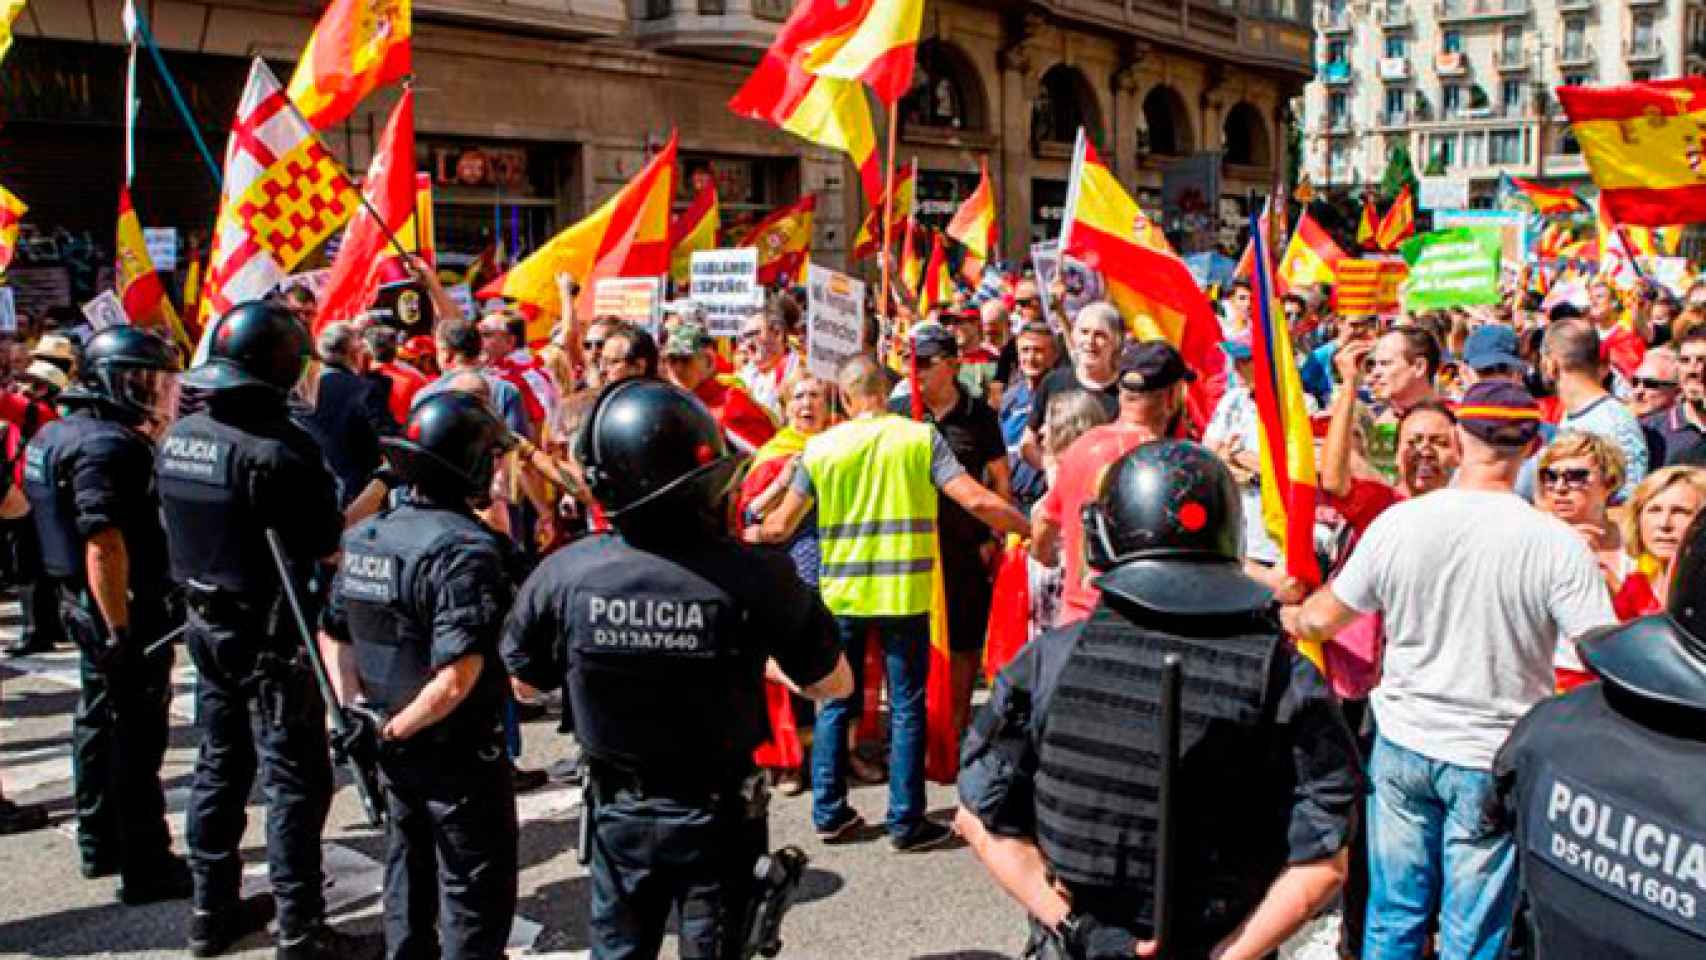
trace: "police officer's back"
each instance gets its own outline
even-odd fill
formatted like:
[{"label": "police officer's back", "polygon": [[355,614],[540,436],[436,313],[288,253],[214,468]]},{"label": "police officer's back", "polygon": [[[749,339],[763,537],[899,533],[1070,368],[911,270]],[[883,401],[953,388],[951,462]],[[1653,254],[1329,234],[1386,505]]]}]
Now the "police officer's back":
[{"label": "police officer's back", "polygon": [[1111,466],[1085,516],[1087,552],[1103,597],[1090,619],[1041,636],[1004,670],[962,753],[958,825],[994,875],[1032,914],[1040,941],[1068,957],[1127,957],[1153,932],[1157,850],[1161,834],[1160,674],[1165,656],[1180,655],[1184,676],[1176,828],[1180,843],[1173,942],[1162,946],[1166,957],[1204,958],[1219,942],[1237,946],[1227,956],[1259,956],[1277,948],[1342,882],[1359,781],[1354,743],[1318,671],[1285,644],[1269,593],[1243,574],[1239,560],[1241,521],[1236,487],[1223,464],[1195,443],[1164,441],[1141,446]]},{"label": "police officer's back", "polygon": [[325,927],[320,841],[333,787],[325,731],[325,707],[303,660],[303,649],[284,602],[281,577],[264,537],[270,527],[281,536],[300,589],[316,561],[335,552],[342,525],[332,480],[312,439],[290,419],[285,402],[308,357],[308,334],[289,311],[268,302],[251,302],[232,308],[210,333],[209,359],[185,375],[185,384],[205,396],[205,408],[178,421],[164,437],[157,471],[171,548],[171,574],[185,589],[189,617],[186,644],[198,671],[196,715],[202,736],[186,821],[196,888],[189,946],[196,956],[215,956],[266,919],[266,904],[238,902],[244,812],[259,760],[268,789],[267,857],[278,918],[280,958],[335,956],[334,938]]},{"label": "police officer's back", "polygon": [[1494,761],[1496,795],[1489,805],[1496,826],[1514,827],[1519,859],[1519,916],[1526,916],[1527,955],[1542,960],[1568,958],[1676,960],[1706,956],[1706,810],[1700,787],[1706,775],[1706,514],[1696,517],[1674,562],[1665,612],[1587,634],[1577,643],[1582,660],[1602,681],[1540,703],[1520,721]]},{"label": "police officer's back", "polygon": [[[474,516],[469,502],[489,490],[497,453],[509,432],[480,399],[461,392],[445,392],[424,402],[411,413],[404,437],[384,440],[387,460],[406,486],[400,504],[351,528],[343,538],[342,557],[325,618],[321,646],[344,704],[356,703],[368,729],[351,735],[343,750],[376,749],[386,794],[388,863],[384,915],[388,952],[395,959],[434,956],[487,960],[503,956],[517,897],[517,819],[501,718],[507,683],[498,654],[498,638],[511,595],[503,546]],[[341,688],[352,673],[359,679],[359,691]],[[450,909],[438,916],[441,896]]]},{"label": "police officer's back", "polygon": [[149,436],[168,421],[175,402],[176,352],[165,340],[132,327],[114,327],[95,335],[88,345],[78,387],[60,397],[69,415],[42,428],[24,450],[24,477],[46,574],[59,582],[59,614],[66,633],[82,650],[80,706],[73,721],[73,776],[83,874],[87,877],[121,874],[121,899],[135,904],[187,894],[183,863],[171,855],[159,771],[167,744],[172,651],[160,641],[171,631],[165,545],[153,479],[154,446]]},{"label": "police officer's back", "polygon": [[754,864],[767,843],[762,780],[754,776],[752,752],[767,736],[762,680],[769,657],[810,696],[846,695],[852,676],[838,652],[828,611],[798,580],[785,554],[742,546],[729,536],[727,501],[738,467],[710,413],[691,395],[653,379],[633,379],[606,387],[589,415],[576,449],[590,487],[618,531],[583,539],[552,555],[525,583],[504,633],[504,660],[517,680],[541,690],[562,686],[589,769],[592,956],[599,958],[656,956],[671,907],[679,905],[683,957],[734,957]]}]

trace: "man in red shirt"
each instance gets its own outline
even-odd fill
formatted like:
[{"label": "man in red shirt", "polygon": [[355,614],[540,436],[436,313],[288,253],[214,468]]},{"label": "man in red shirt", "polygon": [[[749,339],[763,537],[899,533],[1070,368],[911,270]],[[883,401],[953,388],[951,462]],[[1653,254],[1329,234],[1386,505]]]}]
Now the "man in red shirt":
[{"label": "man in red shirt", "polygon": [[372,369],[388,378],[390,382],[388,408],[398,424],[406,423],[416,393],[429,382],[427,376],[399,357],[400,333],[394,328],[379,324],[371,324],[363,333],[373,359]]},{"label": "man in red shirt", "polygon": [[496,375],[514,385],[521,394],[528,419],[536,430],[543,422],[548,411],[555,409],[558,397],[555,385],[524,345],[526,320],[520,313],[509,308],[486,314],[479,323],[484,364]]},{"label": "man in red shirt", "polygon": [[1046,565],[1063,564],[1061,603],[1054,626],[1059,627],[1088,617],[1096,607],[1100,591],[1090,584],[1091,575],[1085,564],[1082,507],[1097,496],[1097,487],[1107,467],[1141,444],[1165,438],[1169,426],[1182,411],[1186,383],[1196,378],[1177,351],[1165,341],[1145,341],[1126,350],[1119,363],[1119,409],[1116,421],[1089,430],[1062,454],[1054,483],[1033,512],[1031,555]]},{"label": "man in red shirt", "polygon": [[737,378],[717,374],[714,343],[704,327],[696,323],[682,322],[672,331],[662,352],[664,373],[667,379],[700,399],[718,421],[730,442],[744,454],[750,456],[773,437],[777,428],[771,416],[739,386]]}]

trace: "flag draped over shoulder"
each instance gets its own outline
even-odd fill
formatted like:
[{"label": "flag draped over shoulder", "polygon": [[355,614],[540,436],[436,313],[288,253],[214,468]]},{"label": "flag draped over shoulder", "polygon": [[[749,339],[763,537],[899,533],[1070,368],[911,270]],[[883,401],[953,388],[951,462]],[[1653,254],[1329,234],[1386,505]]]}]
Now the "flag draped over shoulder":
[{"label": "flag draped over shoulder", "polygon": [[148,252],[142,228],[132,205],[129,185],[121,187],[116,234],[115,283],[126,313],[134,326],[158,328],[185,347],[191,346]]},{"label": "flag draped over shoulder", "polygon": [[1302,215],[1291,238],[1277,273],[1288,287],[1336,282],[1336,266],[1347,257],[1326,231],[1305,211]]},{"label": "flag draped over shoulder", "polygon": [[332,0],[308,41],[289,84],[289,96],[316,130],[323,130],[346,119],[365,96],[406,76],[412,69],[411,34],[411,0]]},{"label": "flag draped over shoulder", "polygon": [[[347,222],[360,202],[344,170],[287,100],[285,93],[264,61],[256,57],[236,115],[226,149],[222,196],[203,287],[202,310],[204,318],[218,318],[238,303],[264,297],[304,259]],[[212,324],[203,321],[202,347]]]},{"label": "flag draped over shoulder", "polygon": [[1221,336],[1219,321],[1185,263],[1170,248],[1154,245],[1160,232],[1100,160],[1080,129],[1063,221],[1060,249],[1103,275],[1110,301],[1115,303],[1138,339],[1164,339],[1176,346],[1185,362],[1199,374],[1186,396],[1189,411],[1196,424],[1206,425],[1224,386],[1225,358],[1219,347]]},{"label": "flag draped over shoulder", "polygon": [[532,342],[547,338],[561,310],[556,276],[566,273],[582,286],[575,308],[577,317],[589,320],[597,280],[608,277],[663,276],[669,269],[669,210],[674,188],[678,136],[673,132],[668,142],[633,178],[592,214],[567,228],[504,274],[477,292],[480,299],[502,297],[515,301],[528,318],[527,339]]},{"label": "flag draped over shoulder", "polygon": [[1600,202],[1613,223],[1648,226],[1706,222],[1706,145],[1701,142],[1701,125],[1706,123],[1706,76],[1694,76],[1602,87],[1558,87],[1556,93],[1572,125],[1572,129],[1595,184],[1600,188]]},{"label": "flag draped over shoulder", "polygon": [[1401,242],[1415,233],[1415,218],[1414,201],[1410,187],[1406,184],[1401,190],[1394,202],[1382,219],[1376,232],[1376,247],[1383,251],[1395,251]]},{"label": "flag draped over shoulder", "polygon": [[691,256],[693,252],[715,249],[720,228],[720,213],[715,183],[711,182],[698,192],[690,206],[672,221],[670,231],[671,262],[670,273],[678,288],[685,289],[690,282]]},{"label": "flag draped over shoulder", "polygon": [[[898,235],[915,212],[915,191],[917,164],[915,159],[910,165],[897,171],[895,185],[895,199],[891,215],[892,232]],[[856,237],[852,254],[854,260],[862,260],[879,252],[885,239],[881,221],[884,201],[880,198],[872,203]]]},{"label": "flag draped over shoulder", "polygon": [[807,194],[803,199],[792,205],[774,211],[751,229],[740,245],[756,247],[758,251],[758,283],[768,286],[785,277],[791,282],[799,281],[804,266],[810,255],[816,200],[816,194]]},{"label": "flag draped over shoulder", "polygon": [[[1278,307],[1271,253],[1259,216],[1251,215],[1254,268],[1252,279],[1254,302],[1251,319],[1252,386],[1261,435],[1261,501],[1264,524],[1280,549],[1287,574],[1303,582],[1308,590],[1320,585],[1322,577],[1313,544],[1316,497],[1315,459],[1311,423],[1284,314]],[[1325,664],[1320,644],[1300,645],[1300,651],[1320,668]]]},{"label": "flag draped over shoulder", "polygon": [[[374,153],[363,188],[369,207],[358,208],[339,248],[321,297],[315,323],[315,333],[330,322],[351,319],[370,305],[380,283],[379,268],[384,262],[389,245],[386,230],[397,235],[414,216],[417,182],[415,172],[414,91],[406,90],[394,109]],[[373,215],[377,210],[384,223]]]},{"label": "flag draped over shoulder", "polygon": [[946,235],[966,246],[967,254],[963,269],[969,280],[975,284],[984,267],[992,258],[999,247],[998,223],[994,193],[986,162],[983,162],[979,185],[963,202],[946,229]]},{"label": "flag draped over shoulder", "polygon": [[4,272],[14,257],[18,240],[22,218],[29,208],[21,200],[4,187],[0,185],[0,273]]}]

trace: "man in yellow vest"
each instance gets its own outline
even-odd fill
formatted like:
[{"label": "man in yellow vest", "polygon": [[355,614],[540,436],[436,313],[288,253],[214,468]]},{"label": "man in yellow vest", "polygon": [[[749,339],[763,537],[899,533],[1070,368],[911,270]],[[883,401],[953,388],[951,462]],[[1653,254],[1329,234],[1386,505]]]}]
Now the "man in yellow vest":
[{"label": "man in yellow vest", "polygon": [[847,802],[847,731],[861,703],[860,684],[865,636],[874,627],[883,646],[891,704],[890,798],[887,826],[893,848],[904,853],[938,846],[951,835],[945,826],[924,820],[925,690],[929,659],[929,616],[937,558],[937,489],[998,532],[1025,535],[1029,528],[1022,514],[967,473],[936,429],[887,412],[889,382],[876,360],[858,356],[843,366],[837,381],[849,420],[809,440],[782,504],[747,535],[752,542],[784,543],[815,506],[821,546],[820,586],[856,678],[854,694],[819,706],[811,762],[814,825],[824,842],[844,841],[865,822]]}]

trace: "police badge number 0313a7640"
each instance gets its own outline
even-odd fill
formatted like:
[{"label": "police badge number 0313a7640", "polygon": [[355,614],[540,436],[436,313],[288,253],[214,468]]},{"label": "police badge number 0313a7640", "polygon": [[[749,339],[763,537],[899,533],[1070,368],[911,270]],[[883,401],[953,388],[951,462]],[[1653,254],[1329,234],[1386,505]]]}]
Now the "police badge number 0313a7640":
[{"label": "police badge number 0313a7640", "polygon": [[576,634],[585,640],[590,649],[602,654],[621,653],[687,656],[714,656],[721,652],[718,638],[722,632],[718,628],[724,604],[716,599],[634,595],[607,595],[589,591],[578,597],[575,606]]},{"label": "police badge number 0313a7640", "polygon": [[1548,766],[1542,769],[1527,810],[1526,843],[1532,852],[1578,882],[1706,940],[1706,914],[1701,907],[1706,898],[1706,839],[1641,809],[1621,797],[1612,797],[1556,772]]}]

